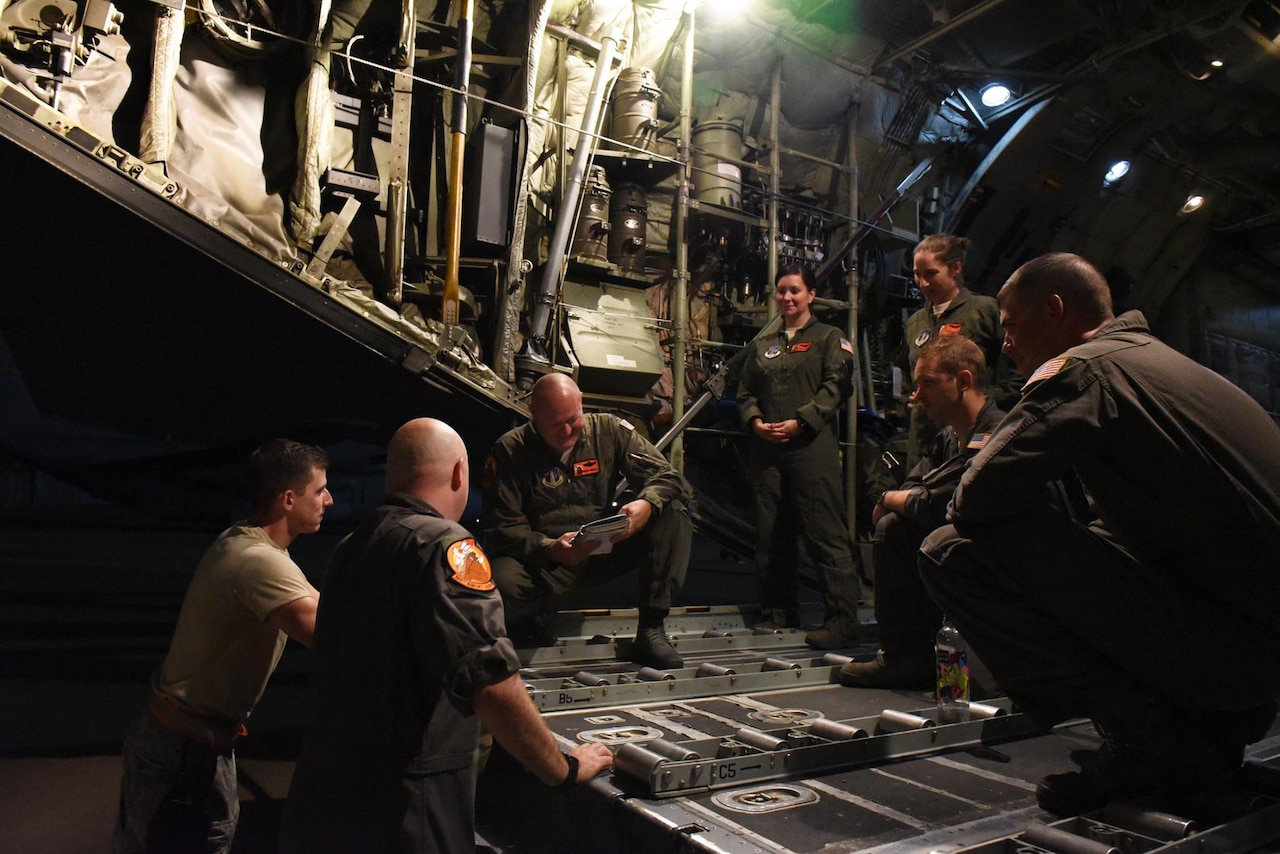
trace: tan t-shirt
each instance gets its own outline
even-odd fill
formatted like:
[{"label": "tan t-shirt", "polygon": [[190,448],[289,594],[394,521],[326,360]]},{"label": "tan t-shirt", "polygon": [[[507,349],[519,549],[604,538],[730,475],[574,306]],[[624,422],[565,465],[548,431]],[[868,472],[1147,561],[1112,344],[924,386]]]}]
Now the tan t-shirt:
[{"label": "tan t-shirt", "polygon": [[286,551],[271,541],[262,528],[241,522],[224,531],[204,554],[188,588],[168,654],[153,678],[153,687],[203,716],[237,722],[247,719],[279,661],[287,636],[267,620],[273,610],[303,597],[319,595]]}]

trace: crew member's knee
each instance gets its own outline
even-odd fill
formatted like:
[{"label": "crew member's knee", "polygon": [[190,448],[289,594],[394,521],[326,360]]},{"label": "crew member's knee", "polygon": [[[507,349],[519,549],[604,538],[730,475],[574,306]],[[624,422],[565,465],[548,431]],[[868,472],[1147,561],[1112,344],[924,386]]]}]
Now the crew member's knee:
[{"label": "crew member's knee", "polygon": [[494,582],[502,599],[508,622],[519,622],[540,612],[543,596],[535,580],[520,561],[511,557],[499,557],[491,560],[492,573]]}]

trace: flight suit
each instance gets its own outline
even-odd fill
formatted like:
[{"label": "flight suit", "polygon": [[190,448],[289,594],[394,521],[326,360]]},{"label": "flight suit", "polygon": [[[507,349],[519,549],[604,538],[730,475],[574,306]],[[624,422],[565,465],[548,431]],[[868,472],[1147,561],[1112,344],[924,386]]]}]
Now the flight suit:
[{"label": "flight suit", "polygon": [[[1000,322],[1000,311],[995,299],[974,293],[962,287],[941,315],[936,315],[928,303],[908,318],[905,331],[907,383],[914,385],[914,373],[920,349],[929,341],[942,335],[959,334],[973,341],[983,352],[987,364],[986,395],[1005,410],[1016,402],[1023,382],[1002,352],[1004,334]],[[925,453],[942,426],[928,419],[922,407],[916,406],[910,409],[907,468],[912,469]]]},{"label": "flight suit", "polygon": [[737,403],[742,422],[749,427],[754,417],[772,423],[796,418],[802,426],[801,435],[784,444],[769,443],[749,433],[750,480],[755,494],[757,534],[756,553],[760,607],[776,621],[789,623],[797,608],[798,577],[795,570],[797,532],[816,573],[825,607],[824,624],[833,621],[844,624],[848,634],[856,633],[859,586],[846,518],[839,444],[836,431],[838,405],[851,393],[852,346],[839,330],[812,318],[788,340],[783,329],[753,341],[739,380]]},{"label": "flight suit", "polygon": [[480,723],[470,703],[474,692],[517,673],[521,664],[504,632],[502,603],[492,581],[488,561],[465,528],[440,516],[430,505],[406,494],[391,494],[334,551],[323,580],[312,660],[313,710],[290,790],[282,828],[282,852],[375,851],[456,852],[474,849],[475,754]]},{"label": "flight suit", "polygon": [[[1280,455],[1280,427],[1240,388],[1153,338],[1141,313],[1132,310],[1106,325],[1088,341],[1043,364],[1028,381],[1023,396],[971,463],[953,497],[951,524],[934,531],[923,544],[919,568],[926,587],[990,668],[999,683],[1024,710],[1047,725],[1070,717],[1128,713],[1130,722],[1141,721],[1140,709],[1243,710],[1273,701],[1280,685]],[[1078,477],[1098,518],[1087,526],[1034,499],[1049,480]]]},{"label": "flight suit", "polygon": [[[579,440],[564,463],[542,440],[532,423],[511,430],[497,440],[485,465],[483,528],[486,548],[494,557],[495,579],[506,606],[508,625],[527,629],[531,621],[550,619],[555,599],[577,585],[595,583],[632,571],[638,574],[638,607],[666,613],[687,572],[692,536],[688,505],[692,498],[692,488],[652,444],[627,421],[606,413],[587,413]],[[614,545],[610,554],[595,556],[576,567],[561,566],[550,559],[550,546],[560,535],[617,512],[612,496],[621,478],[655,507],[648,524],[633,536]]]},{"label": "flight suit", "polygon": [[969,436],[958,436],[949,425],[933,439],[928,451],[898,489],[910,492],[904,511],[888,513],[879,520],[874,548],[875,568],[875,611],[880,634],[880,644],[887,657],[931,655],[935,635],[942,622],[942,613],[922,586],[917,565],[920,544],[929,532],[945,524],[947,507],[968,461],[980,451],[1005,414],[989,397],[981,409]]}]

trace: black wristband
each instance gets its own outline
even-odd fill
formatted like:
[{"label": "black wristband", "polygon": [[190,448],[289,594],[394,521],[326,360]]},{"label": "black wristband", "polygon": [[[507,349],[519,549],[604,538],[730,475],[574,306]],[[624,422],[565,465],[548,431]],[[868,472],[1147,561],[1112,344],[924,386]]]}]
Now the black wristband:
[{"label": "black wristband", "polygon": [[565,751],[563,754],[568,766],[567,774],[564,780],[555,787],[559,789],[569,789],[576,785],[579,768],[579,762],[576,757]]}]

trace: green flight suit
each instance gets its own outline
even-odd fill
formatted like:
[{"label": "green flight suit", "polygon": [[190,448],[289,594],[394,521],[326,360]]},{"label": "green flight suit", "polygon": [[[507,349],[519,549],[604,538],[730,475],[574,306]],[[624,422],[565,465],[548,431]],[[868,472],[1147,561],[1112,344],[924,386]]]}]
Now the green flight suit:
[{"label": "green flight suit", "polygon": [[742,422],[749,428],[753,418],[775,423],[794,418],[803,425],[802,435],[785,444],[772,444],[750,434],[750,477],[755,495],[757,531],[756,558],[761,609],[775,621],[790,623],[797,606],[798,578],[795,571],[797,538],[803,543],[815,571],[825,606],[824,625],[835,623],[847,634],[856,634],[859,582],[852,553],[845,507],[836,414],[840,404],[851,392],[852,345],[837,328],[812,319],[788,340],[782,328],[753,342],[739,381],[737,403]]}]

